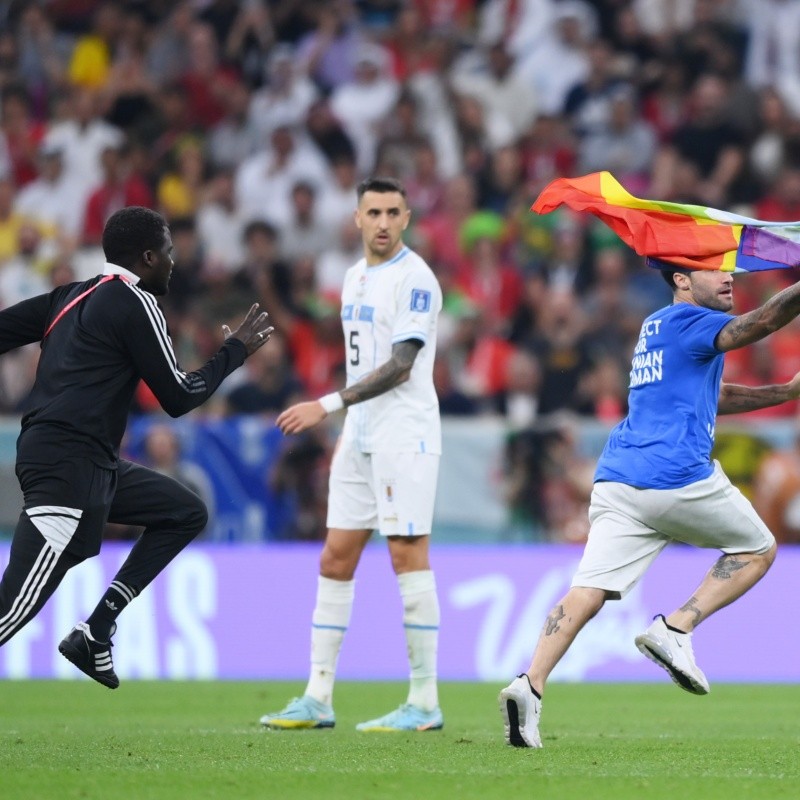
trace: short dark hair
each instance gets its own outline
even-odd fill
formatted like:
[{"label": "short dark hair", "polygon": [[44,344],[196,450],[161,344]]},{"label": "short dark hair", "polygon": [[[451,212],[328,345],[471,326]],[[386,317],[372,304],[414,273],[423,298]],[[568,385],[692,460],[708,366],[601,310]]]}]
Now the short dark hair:
[{"label": "short dark hair", "polygon": [[279,231],[274,225],[267,221],[262,219],[254,219],[246,224],[242,234],[242,240],[247,241],[255,234],[261,234],[275,241],[279,240]]},{"label": "short dark hair", "polygon": [[360,200],[366,192],[370,191],[380,193],[398,192],[405,200],[406,196],[406,190],[400,181],[392,177],[380,176],[375,176],[364,179],[360,182],[357,188],[357,197]]},{"label": "short dark hair", "polygon": [[674,274],[680,274],[689,275],[693,270],[682,268],[677,268],[673,269],[660,269],[662,276],[667,283],[674,291],[677,287],[674,281]]},{"label": "short dark hair", "polygon": [[140,206],[128,206],[114,213],[107,221],[102,234],[102,246],[107,261],[126,268],[136,263],[146,250],[158,250],[163,246],[165,239],[164,228],[168,224],[162,215],[151,209]]},{"label": "short dark hair", "polygon": [[674,281],[675,270],[660,270],[662,276],[667,283],[674,291],[677,287]]}]

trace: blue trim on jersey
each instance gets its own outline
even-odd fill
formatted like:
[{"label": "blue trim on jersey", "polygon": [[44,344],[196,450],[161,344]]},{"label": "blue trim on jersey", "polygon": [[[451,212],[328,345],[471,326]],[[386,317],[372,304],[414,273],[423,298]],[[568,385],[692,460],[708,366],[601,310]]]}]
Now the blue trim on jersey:
[{"label": "blue trim on jersey", "polygon": [[427,344],[427,335],[421,331],[413,331],[401,334],[400,334],[392,338],[392,344],[395,344],[399,342],[411,340],[420,340],[423,344]]},{"label": "blue trim on jersey", "polygon": [[351,304],[343,306],[341,313],[341,319],[344,321],[351,321],[353,318],[353,314],[354,306]]},{"label": "blue trim on jersey", "polygon": [[375,309],[373,306],[361,305],[356,310],[356,315],[355,319],[359,321],[373,322]]},{"label": "blue trim on jersey", "polygon": [[404,624],[404,628],[408,629],[421,630],[429,630],[438,631],[440,626],[434,625],[406,624],[408,623]]},{"label": "blue trim on jersey", "polygon": [[378,270],[393,265],[406,256],[410,251],[408,247],[404,246],[393,258],[386,262],[374,265],[370,265],[366,264],[365,267],[368,270]]},{"label": "blue trim on jersey", "polygon": [[426,451],[425,447],[425,443],[426,442],[422,441],[420,443],[420,451],[421,453],[425,453]]},{"label": "blue trim on jersey", "polygon": [[345,626],[328,625],[324,625],[312,623],[312,627],[318,629],[336,630],[343,631],[347,632],[347,627]]}]

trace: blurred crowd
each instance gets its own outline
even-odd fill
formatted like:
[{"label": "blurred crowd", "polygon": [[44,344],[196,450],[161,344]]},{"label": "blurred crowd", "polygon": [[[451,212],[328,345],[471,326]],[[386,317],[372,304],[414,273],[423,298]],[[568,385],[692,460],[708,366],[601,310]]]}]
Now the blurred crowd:
[{"label": "blurred crowd", "polygon": [[[39,0],[0,2],[0,308],[102,268],[101,231],[108,216],[122,206],[140,203],[165,214],[173,231],[175,268],[164,306],[181,366],[192,370],[218,348],[222,322],[235,322],[256,299],[270,312],[277,332],[201,413],[272,415],[297,398],[318,396],[341,386],[343,353],[337,303],[344,271],[361,256],[360,236],[352,220],[357,182],[368,174],[396,175],[406,186],[414,218],[406,239],[434,268],[445,294],[435,378],[443,415],[501,415],[520,436],[509,445],[509,499],[530,514],[532,475],[546,473],[565,439],[538,422],[566,412],[610,423],[624,416],[630,357],[643,316],[671,301],[666,283],[599,222],[562,210],[540,218],[528,209],[540,190],[555,177],[609,169],[634,195],[727,208],[770,220],[800,220],[800,2],[793,0]],[[800,324],[793,324],[756,346],[728,354],[725,380],[747,383],[781,383],[800,370]],[[0,413],[17,413],[24,403],[36,363],[35,347],[0,359]],[[795,278],[779,272],[737,277],[737,311],[748,310]],[[155,411],[156,403],[142,386],[135,411]],[[760,416],[796,414],[795,403],[758,412]]]}]

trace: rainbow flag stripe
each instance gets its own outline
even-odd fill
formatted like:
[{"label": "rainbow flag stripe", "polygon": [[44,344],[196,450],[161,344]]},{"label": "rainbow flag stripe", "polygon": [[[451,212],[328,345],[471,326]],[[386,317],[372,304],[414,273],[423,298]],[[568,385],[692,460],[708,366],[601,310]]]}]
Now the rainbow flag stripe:
[{"label": "rainbow flag stripe", "polygon": [[637,198],[626,191],[610,173],[605,171],[574,178],[559,178],[547,185],[530,209],[539,214],[549,213],[563,204],[576,211],[589,212],[603,221],[640,255],[647,256],[667,264],[690,268],[729,271],[760,271],[800,266],[800,222],[767,222],[708,207]]}]

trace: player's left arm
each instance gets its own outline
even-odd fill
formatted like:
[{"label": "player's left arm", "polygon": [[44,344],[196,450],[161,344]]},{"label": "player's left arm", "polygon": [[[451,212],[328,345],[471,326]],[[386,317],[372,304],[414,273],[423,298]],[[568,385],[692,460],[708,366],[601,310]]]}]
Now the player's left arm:
[{"label": "player's left arm", "polygon": [[390,358],[351,386],[316,400],[296,404],[287,409],[278,416],[276,424],[284,434],[296,434],[316,425],[331,412],[368,400],[387,392],[408,380],[417,355],[423,346],[423,342],[413,338],[397,342],[393,345]]},{"label": "player's left arm", "polygon": [[726,414],[743,413],[777,405],[800,397],[800,373],[786,383],[753,387],[735,384],[721,383],[718,404],[718,415]]}]

